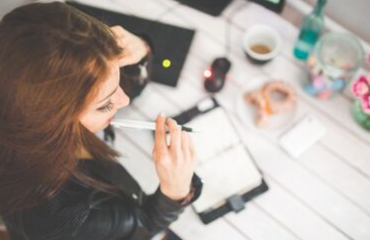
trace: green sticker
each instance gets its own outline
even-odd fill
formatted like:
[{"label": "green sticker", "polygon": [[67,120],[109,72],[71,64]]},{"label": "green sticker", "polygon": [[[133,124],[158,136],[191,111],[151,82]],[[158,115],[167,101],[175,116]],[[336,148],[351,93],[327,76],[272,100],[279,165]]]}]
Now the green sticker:
[{"label": "green sticker", "polygon": [[169,68],[171,65],[171,61],[168,59],[164,59],[162,63],[162,66],[165,68]]}]

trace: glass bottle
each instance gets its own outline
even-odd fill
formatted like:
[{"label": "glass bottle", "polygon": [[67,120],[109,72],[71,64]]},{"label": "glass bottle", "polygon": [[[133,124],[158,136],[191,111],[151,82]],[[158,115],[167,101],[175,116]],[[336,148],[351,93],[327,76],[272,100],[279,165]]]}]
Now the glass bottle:
[{"label": "glass bottle", "polygon": [[324,8],[328,0],[318,0],[312,13],[308,14],[304,19],[296,44],[293,51],[296,58],[303,60],[307,59],[315,44],[319,38],[322,30],[324,26]]}]

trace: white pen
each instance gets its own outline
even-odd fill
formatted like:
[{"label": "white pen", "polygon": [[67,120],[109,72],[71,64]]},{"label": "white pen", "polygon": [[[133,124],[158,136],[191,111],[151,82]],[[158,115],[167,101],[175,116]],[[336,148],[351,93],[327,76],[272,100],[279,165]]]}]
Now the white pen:
[{"label": "white pen", "polygon": [[[148,122],[135,120],[121,119],[115,119],[111,121],[111,125],[115,126],[113,127],[124,128],[134,128],[139,129],[150,130],[155,131],[156,127],[156,123],[154,122]],[[193,128],[182,125],[178,125],[179,129],[183,131],[192,132],[201,132],[199,131],[198,131]]]}]

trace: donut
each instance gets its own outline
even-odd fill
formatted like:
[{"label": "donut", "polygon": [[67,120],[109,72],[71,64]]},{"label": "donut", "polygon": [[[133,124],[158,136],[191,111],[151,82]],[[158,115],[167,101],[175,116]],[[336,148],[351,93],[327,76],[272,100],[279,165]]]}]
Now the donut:
[{"label": "donut", "polygon": [[253,105],[255,105],[258,110],[257,111],[257,118],[256,122],[257,126],[261,128],[265,127],[268,123],[269,115],[267,111],[265,110],[267,109],[266,102],[263,97],[259,92],[253,92],[251,93],[246,93],[244,96],[245,100]]},{"label": "donut", "polygon": [[[292,86],[285,82],[281,81],[272,81],[265,84],[262,89],[254,92],[246,92],[244,95],[244,100],[255,106],[257,108],[257,112],[256,123],[259,128],[263,128],[267,126],[269,122],[270,117],[275,114],[279,114],[288,111],[293,108],[297,101],[297,96],[296,92]],[[283,95],[282,99],[274,99],[273,96],[274,92]]]},{"label": "donut", "polygon": [[[297,100],[297,96],[296,92],[292,86],[285,82],[281,81],[274,81],[269,83],[265,84],[262,90],[262,93],[268,102],[273,113],[279,113],[290,110],[295,105]],[[279,100],[273,99],[272,96],[273,93],[278,93],[283,95],[283,98]]]}]

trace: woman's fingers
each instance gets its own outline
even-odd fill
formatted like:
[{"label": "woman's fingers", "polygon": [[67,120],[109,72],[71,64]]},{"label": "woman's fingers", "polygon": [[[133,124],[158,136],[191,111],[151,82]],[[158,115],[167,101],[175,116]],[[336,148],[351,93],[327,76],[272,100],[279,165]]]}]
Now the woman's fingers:
[{"label": "woman's fingers", "polygon": [[189,142],[189,148],[191,156],[191,157],[195,159],[196,155],[194,143],[191,137],[190,136],[188,140]]},{"label": "woman's fingers", "polygon": [[[194,148],[188,133],[180,130],[176,121],[172,119],[169,119],[165,122],[165,118],[162,116],[158,116],[156,122],[155,145],[153,151],[156,169],[160,182],[160,188],[163,194],[172,199],[177,201],[186,197],[190,191],[189,188],[196,164],[194,157]],[[170,136],[170,143],[167,147],[166,134],[166,123],[167,121],[167,130],[169,130]]]},{"label": "woman's fingers", "polygon": [[167,125],[170,133],[170,150],[175,157],[176,159],[180,155],[181,147],[181,132],[176,121],[172,119],[168,119],[167,121]]},{"label": "woman's fingers", "polygon": [[120,47],[124,47],[125,43],[124,39],[126,34],[126,31],[120,26],[114,26],[110,28],[113,32],[120,46]]},{"label": "woman's fingers", "polygon": [[119,44],[123,49],[122,55],[121,55],[119,59],[119,63],[120,67],[137,63],[138,62],[150,52],[150,48],[146,42],[142,39],[126,30],[120,26],[112,26],[111,29],[116,37],[117,40]]},{"label": "woman's fingers", "polygon": [[166,117],[162,114],[159,114],[157,117],[156,122],[155,139],[154,150],[153,152],[161,151],[162,152],[167,151],[166,135],[165,122]]},{"label": "woman's fingers", "polygon": [[189,145],[189,137],[187,132],[183,131],[181,131],[181,148],[184,155],[187,160],[191,157]]}]

